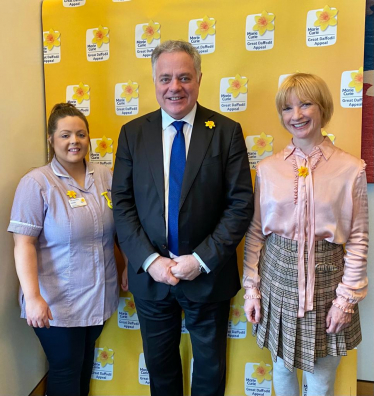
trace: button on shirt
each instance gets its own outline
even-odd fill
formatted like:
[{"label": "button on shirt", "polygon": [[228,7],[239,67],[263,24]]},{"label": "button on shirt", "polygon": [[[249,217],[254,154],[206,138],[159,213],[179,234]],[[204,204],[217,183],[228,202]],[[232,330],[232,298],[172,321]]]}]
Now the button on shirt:
[{"label": "button on shirt", "polygon": [[[20,234],[38,237],[37,253],[38,273],[40,292],[50,307],[54,319],[50,321],[51,326],[68,327],[100,325],[111,316],[118,306],[118,290],[117,273],[114,255],[114,224],[112,212],[102,192],[106,192],[110,199],[111,193],[112,174],[105,166],[87,163],[84,189],[69,175],[55,157],[50,164],[33,170],[21,179],[15,195],[8,231]],[[77,198],[84,198],[88,205],[72,208],[69,202],[70,198],[66,191],[74,191]],[[21,291],[21,317],[25,318],[25,302]]]},{"label": "button on shirt", "polygon": [[[162,127],[163,131],[162,134],[163,154],[164,176],[165,204],[165,223],[168,224],[169,187],[170,160],[173,141],[177,133],[176,129],[172,124],[176,120],[169,115],[161,108],[162,118]],[[191,140],[193,125],[196,113],[197,105],[195,104],[194,108],[185,117],[177,121],[185,121],[183,128],[183,132],[185,140],[186,154],[186,160],[187,160],[190,142]],[[154,253],[147,258],[143,264],[142,267],[145,272],[156,258],[160,256],[158,253]],[[196,253],[193,253],[194,256],[205,269],[208,274],[210,270]],[[173,253],[169,252],[171,259],[176,257]],[[168,234],[168,228],[166,225],[166,241]]]}]

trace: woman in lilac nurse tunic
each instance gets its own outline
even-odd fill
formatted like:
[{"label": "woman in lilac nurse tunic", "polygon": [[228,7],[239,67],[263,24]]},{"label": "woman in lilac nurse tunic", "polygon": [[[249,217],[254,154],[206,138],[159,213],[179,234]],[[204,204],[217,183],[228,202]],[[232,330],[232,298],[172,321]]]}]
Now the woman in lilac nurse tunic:
[{"label": "woman in lilac nurse tunic", "polygon": [[54,157],[49,164],[31,171],[21,179],[15,195],[8,231],[14,233],[16,270],[21,284],[20,302],[21,306],[21,317],[26,318],[29,325],[33,327],[49,360],[49,371],[47,383],[47,396],[68,396],[89,395],[89,385],[93,364],[95,342],[102,330],[105,321],[114,313],[118,305],[118,289],[117,272],[114,254],[114,236],[115,232],[110,199],[112,178],[111,171],[103,166],[86,162],[85,158],[90,144],[88,123],[84,115],[71,104],[60,103],[53,108],[48,123],[48,140]]}]

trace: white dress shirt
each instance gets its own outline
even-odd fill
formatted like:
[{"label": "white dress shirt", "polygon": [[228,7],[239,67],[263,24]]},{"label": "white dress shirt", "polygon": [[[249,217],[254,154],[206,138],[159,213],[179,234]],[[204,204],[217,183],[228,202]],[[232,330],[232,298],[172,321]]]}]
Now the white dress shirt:
[{"label": "white dress shirt", "polygon": [[[169,190],[170,159],[171,155],[172,145],[177,132],[172,123],[176,121],[184,121],[183,132],[185,140],[186,156],[187,161],[190,142],[191,140],[193,125],[197,107],[196,103],[191,112],[180,120],[176,120],[169,115],[161,108],[162,118],[162,135],[163,153],[164,175],[165,206],[166,238],[168,237],[168,212]],[[158,253],[152,253],[144,262],[142,266],[143,270],[146,271],[156,258],[160,256]],[[210,270],[196,253],[192,253],[195,257],[209,274]],[[178,257],[171,252],[169,252],[171,258]]]}]

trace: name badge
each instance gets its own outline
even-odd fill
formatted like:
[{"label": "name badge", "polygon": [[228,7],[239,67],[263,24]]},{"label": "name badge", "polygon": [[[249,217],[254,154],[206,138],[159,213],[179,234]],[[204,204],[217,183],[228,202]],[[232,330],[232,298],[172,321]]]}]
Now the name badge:
[{"label": "name badge", "polygon": [[81,197],[82,198],[74,198],[69,200],[69,203],[72,209],[73,208],[80,207],[88,205],[85,199]]}]

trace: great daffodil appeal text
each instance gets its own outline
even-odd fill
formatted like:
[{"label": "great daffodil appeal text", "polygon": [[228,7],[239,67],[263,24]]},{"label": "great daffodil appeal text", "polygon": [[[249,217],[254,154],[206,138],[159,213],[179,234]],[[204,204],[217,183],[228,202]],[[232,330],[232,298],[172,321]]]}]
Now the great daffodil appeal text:
[{"label": "great daffodil appeal text", "polygon": [[114,351],[110,351],[107,347],[104,347],[99,353],[96,360],[98,362],[101,364],[101,367],[105,367],[108,364],[113,364],[113,359]]},{"label": "great daffodil appeal text", "polygon": [[123,310],[128,313],[130,317],[134,315],[136,312],[136,308],[134,300],[132,296],[131,295],[130,299],[126,299],[126,302],[124,307]]},{"label": "great daffodil appeal text", "polygon": [[195,32],[195,34],[201,36],[202,39],[204,39],[209,35],[214,35],[215,33],[215,28],[213,27],[215,24],[215,19],[213,18],[209,18],[208,16],[204,16],[202,20],[198,20],[196,23],[198,28]]},{"label": "great daffodil appeal text", "polygon": [[240,322],[246,322],[246,318],[245,313],[243,307],[242,307],[238,305],[232,305],[230,309],[230,319],[233,325],[237,325]]},{"label": "great daffodil appeal text", "polygon": [[360,67],[358,71],[359,72],[352,72],[351,75],[352,80],[349,84],[349,87],[354,88],[356,92],[360,92],[363,88],[363,82],[364,78],[363,67]]},{"label": "great daffodil appeal text", "polygon": [[256,378],[259,384],[260,382],[260,384],[265,380],[271,380],[273,376],[269,373],[272,371],[272,366],[265,364],[262,360],[259,365],[254,364],[253,367],[254,371],[251,376],[252,378]]},{"label": "great daffodil appeal text", "polygon": [[272,143],[273,139],[273,137],[262,132],[259,137],[255,137],[253,138],[255,145],[252,146],[251,150],[253,151],[257,151],[259,156],[263,155],[264,152],[271,152],[272,150],[272,145],[269,143]]},{"label": "great daffodil appeal text", "polygon": [[241,93],[246,93],[247,89],[246,85],[248,80],[246,77],[242,77],[238,74],[236,74],[235,78],[231,79],[228,80],[230,86],[229,87],[226,91],[226,92],[231,94],[235,98]]},{"label": "great daffodil appeal text", "polygon": [[101,153],[99,154],[103,157],[108,153],[112,153],[113,151],[112,144],[113,146],[113,140],[109,138],[106,138],[105,134],[100,141],[99,139],[97,142],[97,146],[95,150],[96,153]]},{"label": "great daffodil appeal text", "polygon": [[143,40],[147,40],[147,43],[150,44],[154,39],[158,39],[160,38],[160,34],[159,30],[160,28],[160,24],[156,23],[152,20],[150,20],[148,24],[149,25],[143,25],[142,27],[144,32],[141,37]]},{"label": "great daffodil appeal text", "polygon": [[60,35],[60,33],[58,32],[56,32],[52,29],[50,29],[48,33],[44,33],[44,40],[43,45],[47,47],[49,51],[52,50],[53,47],[57,47],[61,44],[59,39]]},{"label": "great daffodil appeal text", "polygon": [[274,24],[272,23],[275,17],[273,14],[271,15],[267,13],[268,12],[264,10],[261,14],[260,16],[255,16],[255,20],[256,24],[252,27],[254,31],[258,31],[260,35],[263,35],[266,31],[270,31],[274,30]]},{"label": "great daffodil appeal text", "polygon": [[98,29],[94,29],[93,32],[94,38],[92,39],[92,43],[97,45],[98,49],[99,48],[101,47],[103,43],[109,43],[109,39],[108,35],[109,33],[109,29],[107,28],[105,28],[100,25],[99,25]]},{"label": "great daffodil appeal text", "polygon": [[138,98],[138,83],[132,82],[132,80],[129,80],[127,83],[122,85],[123,92],[121,93],[121,97],[124,98],[125,98],[126,102],[128,102],[133,98]]},{"label": "great daffodil appeal text", "polygon": [[74,93],[72,97],[72,99],[73,99],[77,100],[78,104],[80,104],[84,101],[82,100],[88,100],[89,98],[89,91],[90,89],[88,85],[84,85],[81,81],[78,86],[74,86],[73,89]]},{"label": "great daffodil appeal text", "polygon": [[314,24],[315,27],[319,27],[322,31],[326,30],[329,26],[334,26],[337,24],[337,20],[335,17],[337,14],[338,10],[336,9],[331,9],[327,4],[323,9],[323,11],[317,11],[316,13],[317,19]]}]

